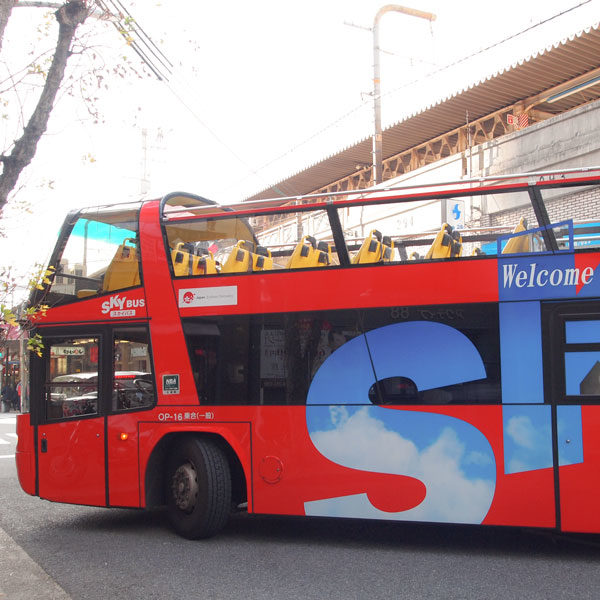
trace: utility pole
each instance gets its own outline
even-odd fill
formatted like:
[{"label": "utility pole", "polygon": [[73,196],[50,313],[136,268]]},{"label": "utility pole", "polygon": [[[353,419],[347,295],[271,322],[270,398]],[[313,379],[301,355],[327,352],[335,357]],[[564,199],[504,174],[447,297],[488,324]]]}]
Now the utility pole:
[{"label": "utility pole", "polygon": [[147,193],[150,187],[149,183],[148,168],[148,130],[145,128],[143,128],[141,133],[142,137],[142,176],[140,182],[140,193],[143,197]]},{"label": "utility pole", "polygon": [[379,28],[379,22],[383,15],[389,12],[397,12],[411,16],[432,21],[437,18],[434,14],[394,4],[389,4],[380,8],[375,17],[373,28],[373,38],[374,74],[373,78],[374,120],[373,151],[372,150],[373,176],[374,185],[382,182],[382,148],[381,103],[380,65]]}]

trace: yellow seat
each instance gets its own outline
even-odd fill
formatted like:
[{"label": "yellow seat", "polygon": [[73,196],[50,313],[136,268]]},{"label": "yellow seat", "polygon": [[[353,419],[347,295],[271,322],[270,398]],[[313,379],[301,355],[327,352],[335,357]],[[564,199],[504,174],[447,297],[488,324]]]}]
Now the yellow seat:
[{"label": "yellow seat", "polygon": [[391,237],[382,235],[378,230],[371,230],[370,234],[363,242],[359,250],[352,260],[352,264],[369,264],[381,262],[392,262],[395,248]]},{"label": "yellow seat", "polygon": [[[136,239],[127,238],[120,245],[105,273],[103,280],[102,291],[113,291],[135,286],[140,285],[139,264],[137,252]],[[127,246],[128,242],[134,246]]]},{"label": "yellow seat", "polygon": [[192,245],[181,242],[176,245],[175,249],[171,251],[171,258],[175,277],[198,275],[213,274],[217,274],[217,268],[213,253],[204,248],[196,248]]},{"label": "yellow seat", "polygon": [[[139,263],[137,249],[136,240],[131,238],[126,238],[118,248],[111,262],[105,272],[100,290],[84,289],[78,290],[76,294],[78,298],[84,298],[92,296],[102,292],[114,291],[140,285]],[[126,245],[129,243],[134,245]]]},{"label": "yellow seat", "polygon": [[307,235],[303,237],[299,243],[296,246],[288,262],[287,267],[291,269],[296,268],[306,268],[319,266],[319,254],[317,250],[317,244],[315,238]]},{"label": "yellow seat", "polygon": [[394,250],[395,246],[393,240],[388,236],[382,236],[381,255],[381,260],[384,262],[390,262],[393,260]]},{"label": "yellow seat", "polygon": [[[518,253],[527,252],[530,250],[530,243],[531,235],[521,235],[509,239],[506,245],[502,251],[502,254]],[[526,231],[527,229],[527,221],[523,216],[512,232],[514,234]]]},{"label": "yellow seat", "polygon": [[252,243],[245,240],[239,240],[229,255],[221,270],[222,273],[235,273],[252,271],[253,266],[252,251],[251,253]]},{"label": "yellow seat", "polygon": [[258,271],[271,270],[273,267],[273,259],[270,251],[266,248],[262,246],[257,246],[256,252],[252,254],[252,271]]},{"label": "yellow seat", "polygon": [[457,230],[454,230],[449,224],[444,223],[441,228],[424,258],[427,259],[437,259],[461,256],[462,252],[462,238]]},{"label": "yellow seat", "polygon": [[322,241],[317,244],[317,266],[331,265],[333,256],[332,245],[324,241]]},{"label": "yellow seat", "polygon": [[171,258],[174,274],[176,277],[185,276],[191,274],[191,254],[186,250],[185,243],[181,242],[176,245],[175,249],[171,250]]},{"label": "yellow seat", "polygon": [[358,252],[352,259],[352,264],[362,264],[375,263],[381,261],[381,256],[382,236],[380,232],[376,230],[372,230],[367,238],[363,242]]},{"label": "yellow seat", "polygon": [[196,255],[192,257],[192,275],[206,275],[215,274],[218,272],[215,258],[212,252],[207,249],[198,249]]}]

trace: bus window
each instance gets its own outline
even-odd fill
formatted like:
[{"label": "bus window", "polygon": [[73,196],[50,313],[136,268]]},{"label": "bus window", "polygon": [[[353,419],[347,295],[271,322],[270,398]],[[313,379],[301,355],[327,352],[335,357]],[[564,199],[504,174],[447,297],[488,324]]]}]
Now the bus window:
[{"label": "bus window", "polygon": [[527,220],[523,216],[510,234],[499,237],[497,241],[497,249],[499,254],[535,253],[548,252],[572,252],[574,244],[574,225],[572,221],[566,221],[551,224],[547,227],[529,228]]},{"label": "bus window", "polygon": [[[339,218],[346,237],[346,241],[352,264],[384,264],[410,260],[427,259],[458,258],[464,255],[463,242],[460,232],[456,227],[444,222],[438,231],[431,231],[431,225],[440,219],[440,200],[435,199],[427,202],[411,202],[392,204],[388,203],[350,206],[338,209]],[[466,249],[470,252],[480,253],[480,248],[471,244]]]},{"label": "bus window", "polygon": [[155,387],[148,338],[148,331],[144,328],[125,328],[115,330],[113,341],[113,374],[112,411],[146,408],[155,404]]},{"label": "bus window", "polygon": [[600,396],[600,320],[587,320],[566,320],[565,325],[565,350],[564,354],[565,376],[565,390],[567,396]]},{"label": "bus window", "polygon": [[254,316],[229,316],[186,319],[183,325],[200,402],[207,404],[249,404],[286,405],[305,404],[311,381],[328,356],[345,343],[359,334],[356,311],[326,311],[311,313],[258,315]]},{"label": "bus window", "polygon": [[63,243],[62,252],[53,259],[56,272],[53,279],[47,301],[52,304],[57,304],[140,285],[139,249],[137,243],[137,210],[122,210],[118,212],[89,211],[81,214],[74,224],[67,239]]},{"label": "bus window", "polygon": [[321,210],[269,214],[252,217],[235,217],[227,216],[197,220],[171,220],[166,226],[168,249],[174,277],[255,272],[288,269],[319,268],[339,264],[326,210]]},{"label": "bus window", "polygon": [[181,276],[205,275],[216,274],[231,256],[234,263],[237,256],[241,254],[239,262],[245,265],[244,270],[248,270],[248,262],[243,253],[254,248],[255,239],[251,228],[246,219],[240,218],[226,218],[179,222],[166,226],[167,238],[173,271],[176,277]]},{"label": "bus window", "polygon": [[[368,309],[361,311],[374,369],[379,381],[369,389],[369,400],[375,404],[496,404],[501,402],[500,367],[500,341],[497,305],[486,303],[474,304],[394,307],[390,309]],[[474,363],[471,367],[466,357]]]},{"label": "bus window", "polygon": [[400,215],[404,212],[402,205],[394,205],[393,211],[389,205],[368,205],[364,206],[350,206],[338,209],[338,216],[345,235],[346,243],[352,264],[365,264],[388,263],[401,260],[395,245],[394,237],[402,230]]},{"label": "bus window", "polygon": [[46,418],[50,420],[98,414],[98,370],[99,342],[98,338],[86,338],[65,338],[52,341],[47,352],[47,358],[45,392]]}]

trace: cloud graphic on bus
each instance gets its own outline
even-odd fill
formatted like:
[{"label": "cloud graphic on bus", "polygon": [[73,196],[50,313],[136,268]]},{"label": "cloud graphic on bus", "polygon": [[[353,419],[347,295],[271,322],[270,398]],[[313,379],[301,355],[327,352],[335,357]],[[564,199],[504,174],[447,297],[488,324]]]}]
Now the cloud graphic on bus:
[{"label": "cloud graphic on bus", "polygon": [[[360,470],[410,476],[421,480],[426,485],[426,496],[422,503],[411,509],[395,513],[380,510],[371,504],[367,496],[368,490],[363,494],[305,502],[306,514],[314,515],[444,522],[481,523],[491,506],[495,487],[495,464],[491,447],[482,434],[468,424],[444,415],[425,414],[412,411],[391,411],[380,407],[352,407],[345,419],[327,431],[311,431],[311,439],[322,454],[338,464]],[[421,447],[408,437],[413,429],[423,433],[423,427],[435,434],[427,445]],[[311,411],[323,411],[326,407],[314,407]]]},{"label": "cloud graphic on bus", "polygon": [[485,377],[485,370],[480,356],[473,344],[457,329],[438,323],[418,321],[394,324],[370,331],[349,341],[329,356],[316,374],[309,390],[306,411],[307,427],[312,443],[323,456],[342,466],[362,471],[409,476],[421,480],[426,488],[425,498],[418,506],[395,513],[380,510],[369,501],[368,490],[360,494],[305,501],[305,513],[313,515],[472,523],[482,523],[491,505],[496,483],[496,462],[490,443],[478,429],[463,420],[447,415],[371,405],[367,393],[375,381],[374,368],[378,379],[397,376],[411,378],[421,391]]},{"label": "cloud graphic on bus", "polygon": [[540,406],[513,405],[503,407],[504,457],[505,470],[507,474],[550,468],[553,464],[552,455],[552,443],[550,407],[546,405]]}]

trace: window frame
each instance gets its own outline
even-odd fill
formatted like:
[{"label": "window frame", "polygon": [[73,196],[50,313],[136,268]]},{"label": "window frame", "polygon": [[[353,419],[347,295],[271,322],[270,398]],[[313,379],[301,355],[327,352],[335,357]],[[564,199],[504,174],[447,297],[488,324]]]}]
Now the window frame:
[{"label": "window frame", "polygon": [[[158,395],[150,332],[148,323],[120,323],[81,327],[73,326],[40,328],[37,332],[42,336],[44,347],[41,357],[32,356],[30,372],[31,392],[31,413],[32,423],[39,425],[74,421],[95,418],[103,418],[114,415],[151,410],[156,406]],[[67,339],[87,338],[98,338],[98,400],[96,413],[78,415],[56,418],[49,418],[46,411],[46,391],[50,360],[50,347],[54,340],[62,340]],[[150,370],[154,393],[154,402],[146,406],[124,409],[112,409],[112,393],[115,379],[114,358],[114,341],[116,332],[128,329],[144,329],[147,334]]]},{"label": "window frame", "polygon": [[[222,207],[224,212],[217,214],[210,214],[203,216],[172,218],[161,218],[161,226],[164,246],[170,273],[172,280],[181,279],[196,278],[250,275],[258,273],[262,275],[270,273],[328,269],[346,267],[350,265],[350,261],[345,239],[342,232],[337,208],[327,205],[293,205],[266,211],[245,211],[237,212],[224,210],[228,207]],[[331,232],[332,248],[338,255],[339,264],[329,264],[322,266],[314,266],[295,269],[281,268],[255,271],[251,270],[239,272],[218,272],[214,274],[188,274],[176,275],[171,257],[172,250],[169,241],[168,227],[175,227],[179,224],[186,224],[198,222],[210,222],[225,219],[235,219],[240,220],[247,224],[248,229],[253,238],[252,242],[255,248],[259,245],[254,229],[249,222],[249,218],[256,217],[301,213],[320,212],[325,214]],[[292,243],[299,244],[300,240]]]},{"label": "window frame", "polygon": [[[344,344],[362,336],[365,352],[370,355],[368,336],[371,330],[401,322],[403,308],[392,307],[320,310],[301,312],[260,313],[224,315],[188,316],[181,319],[199,404],[209,406],[306,406],[307,392],[317,371],[329,355],[320,356],[319,350],[333,352],[341,346],[321,348],[321,337],[325,331],[344,333]],[[499,319],[497,302],[453,305],[428,305],[408,307],[413,315],[411,322],[432,322],[450,326],[463,335],[475,348],[483,361],[486,378],[418,391],[414,401],[389,402],[383,393],[381,383],[387,378],[377,379],[377,373],[372,362],[373,378],[372,394],[364,399],[364,405],[403,406],[494,406],[502,404]],[[310,366],[293,369],[298,378],[288,380],[286,376],[263,375],[261,360],[265,353],[261,332],[281,332],[285,370],[295,360],[310,360]],[[296,358],[288,353],[288,343],[300,342],[300,334],[297,328],[301,321],[310,322],[313,348],[307,356],[302,350]],[[237,353],[231,341],[234,329],[243,330],[236,337],[241,351]],[[241,381],[233,382],[229,374],[237,370],[229,367],[236,367]],[[465,313],[461,324],[453,323],[456,315]],[[444,403],[438,399],[445,394],[449,401]],[[476,389],[482,385],[486,391],[485,395]],[[238,385],[237,393],[226,393]],[[424,318],[423,314],[431,314],[431,319]],[[471,399],[478,396],[484,398],[478,401]],[[278,390],[271,394],[264,390]],[[279,394],[280,401],[273,399]]]},{"label": "window frame", "polygon": [[[43,392],[42,396],[43,416],[45,422],[54,422],[66,420],[76,420],[86,418],[95,418],[101,416],[101,410],[102,400],[104,393],[104,383],[102,379],[101,372],[103,360],[102,351],[102,337],[99,332],[88,336],[84,334],[69,335],[47,338],[50,343],[45,344],[43,372]],[[97,372],[95,381],[88,382],[90,386],[95,385],[96,396],[95,405],[96,410],[92,412],[54,417],[50,416],[48,396],[52,388],[56,384],[54,380],[49,378],[49,374],[52,357],[51,350],[57,343],[80,340],[86,339],[91,339],[95,340],[97,347]],[[86,386],[85,380],[80,382],[75,382],[70,383],[73,387]],[[67,398],[67,400],[72,400],[72,398]]]},{"label": "window frame", "polygon": [[[141,242],[140,227],[140,218],[141,204],[135,203],[123,206],[108,207],[99,207],[92,209],[86,209],[70,212],[67,216],[59,233],[58,239],[48,265],[50,283],[44,286],[42,290],[34,289],[30,295],[29,303],[32,305],[47,302],[59,306],[87,300],[92,297],[94,298],[138,288],[144,285]],[[79,298],[76,294],[72,296],[52,291],[57,276],[76,279],[82,276],[70,274],[61,274],[60,269],[60,263],[70,238],[79,220],[84,219],[92,222],[94,216],[100,216],[104,210],[107,214],[112,210],[125,214],[129,211],[133,211],[136,224],[135,238],[136,242],[136,252],[138,256],[138,268],[139,284],[118,289],[104,291],[100,288],[96,294]],[[107,263],[107,268],[111,264],[112,260]]]},{"label": "window frame", "polygon": [[566,324],[570,322],[596,320],[600,321],[600,301],[568,301],[566,302],[552,302],[542,303],[544,374],[545,402],[555,404],[579,405],[584,404],[600,404],[600,394],[589,395],[577,394],[567,394],[567,385],[565,357],[566,353],[575,351],[584,352],[600,351],[600,342],[587,342],[583,343],[567,342],[566,337]]},{"label": "window frame", "polygon": [[[158,399],[157,379],[155,372],[150,332],[148,326],[144,324],[130,324],[124,325],[116,323],[111,327],[111,376],[112,374],[110,406],[107,414],[119,414],[149,410],[156,406]],[[114,354],[116,334],[121,331],[134,330],[144,330],[146,334],[149,369],[154,400],[152,403],[140,407],[118,408],[112,408],[112,393],[114,390],[116,378],[116,374]]]}]

